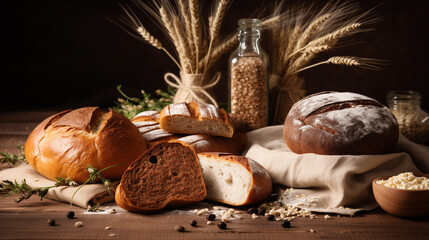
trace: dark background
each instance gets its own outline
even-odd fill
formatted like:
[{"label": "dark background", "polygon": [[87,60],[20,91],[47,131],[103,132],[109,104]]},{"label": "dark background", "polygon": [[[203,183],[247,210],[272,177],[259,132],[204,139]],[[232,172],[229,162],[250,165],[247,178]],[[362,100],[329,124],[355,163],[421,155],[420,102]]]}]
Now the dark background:
[{"label": "dark background", "polygon": [[[108,107],[113,105],[116,98],[120,96],[116,89],[117,85],[122,84],[125,92],[130,96],[140,97],[140,89],[153,93],[157,88],[167,89],[162,76],[167,72],[178,73],[178,69],[167,56],[160,51],[132,37],[107,19],[118,21],[118,17],[124,13],[118,4],[129,4],[139,13],[148,29],[162,41],[162,35],[131,1],[117,0],[93,0],[89,1],[75,0],[56,1],[52,0],[1,0],[1,77],[0,110],[21,110],[62,109],[93,105]],[[391,61],[380,71],[371,71],[331,65],[325,65],[306,71],[302,75],[305,79],[308,94],[326,90],[349,91],[357,92],[374,98],[384,103],[387,92],[391,90],[403,89],[419,91],[423,97],[422,107],[428,112],[429,104],[428,70],[429,66],[428,48],[429,8],[425,1],[358,1],[362,8],[362,12],[377,6],[376,13],[384,20],[371,25],[376,30],[356,35],[353,41],[359,43],[329,53],[329,57],[338,54],[383,59]],[[226,35],[235,31],[237,19],[249,16],[262,6],[268,6],[272,1],[244,0],[235,0],[228,11],[221,31]],[[225,101],[226,73],[215,90],[218,101]],[[226,56],[219,66],[220,70],[226,71]],[[212,1],[202,1],[207,10]],[[299,1],[286,1],[291,5]]]}]

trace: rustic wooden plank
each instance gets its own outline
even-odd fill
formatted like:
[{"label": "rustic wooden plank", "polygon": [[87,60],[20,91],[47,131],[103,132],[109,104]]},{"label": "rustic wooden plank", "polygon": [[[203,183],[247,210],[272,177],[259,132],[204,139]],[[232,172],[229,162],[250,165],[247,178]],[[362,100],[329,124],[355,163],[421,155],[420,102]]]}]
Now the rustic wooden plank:
[{"label": "rustic wooden plank", "polygon": [[[330,219],[325,219],[323,215],[319,214],[317,219],[299,218],[292,220],[292,227],[286,229],[281,227],[280,222],[268,221],[264,218],[254,219],[247,213],[243,214],[243,219],[229,222],[226,230],[221,230],[215,225],[207,225],[205,217],[192,214],[179,214],[172,212],[164,212],[160,214],[139,214],[120,211],[116,214],[85,214],[85,208],[72,207],[76,214],[76,219],[67,219],[66,214],[70,209],[70,205],[46,199],[42,201],[34,197],[16,205],[11,197],[0,200],[0,239],[103,239],[107,238],[118,239],[257,239],[312,239],[316,238],[345,239],[428,239],[427,230],[429,226],[429,218],[409,219],[393,217],[379,210],[355,217],[338,217],[334,216]],[[173,230],[176,223],[185,226],[187,232],[181,233]],[[56,220],[57,226],[51,227],[46,222],[49,217]],[[199,226],[195,228],[188,225],[193,219],[197,220]],[[74,223],[81,220],[85,225],[81,228],[75,228]],[[106,226],[110,226],[111,230],[105,230]],[[115,237],[110,237],[109,233],[114,233]],[[213,221],[216,225],[219,220]],[[208,206],[213,206],[211,202]]]}]

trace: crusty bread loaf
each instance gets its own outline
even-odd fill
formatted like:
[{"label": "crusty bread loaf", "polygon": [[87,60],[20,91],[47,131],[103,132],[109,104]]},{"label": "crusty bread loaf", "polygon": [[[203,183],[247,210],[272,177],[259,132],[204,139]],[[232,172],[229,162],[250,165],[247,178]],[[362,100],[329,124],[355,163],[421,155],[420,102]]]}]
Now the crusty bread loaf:
[{"label": "crusty bread loaf", "polygon": [[285,120],[283,134],[285,140],[290,149],[297,153],[312,153],[338,155],[351,154],[355,155],[364,154],[375,154],[384,153],[391,149],[397,143],[399,132],[398,125],[396,119],[389,109],[373,99],[359,94],[346,92],[321,92],[302,99],[293,105]]},{"label": "crusty bread loaf", "polygon": [[115,199],[116,203],[121,207],[129,211],[138,212],[151,212],[158,211],[166,207],[175,207],[202,201],[206,196],[206,190],[204,182],[196,153],[190,146],[180,142],[161,142],[148,150],[140,157],[130,165],[123,175],[120,183],[116,190]]},{"label": "crusty bread loaf", "polygon": [[236,206],[256,204],[261,202],[268,198],[272,191],[272,181],[267,171],[259,164],[250,158],[233,155],[228,155],[213,153],[200,153],[198,155],[207,191],[207,198],[216,201]]},{"label": "crusty bread loaf", "polygon": [[228,115],[225,110],[216,108],[215,105],[192,102],[190,103],[179,103],[166,106],[161,112],[159,120],[161,128],[172,133],[195,134],[201,134],[219,136],[228,137],[232,137],[234,133],[234,127]]},{"label": "crusty bread loaf", "polygon": [[216,152],[227,153],[237,155],[241,155],[247,143],[247,136],[245,133],[235,132],[232,138],[204,135],[200,134],[196,135],[190,135],[182,137],[177,139],[179,141],[184,142],[192,146],[197,153],[206,152]]},{"label": "crusty bread loaf", "polygon": [[99,170],[117,164],[122,164],[102,172],[102,176],[111,180],[120,179],[123,173],[130,163],[143,153],[146,149],[146,143],[136,127],[125,117],[111,110],[107,111],[103,111],[97,107],[86,107],[74,110],[68,110],[54,115],[46,119],[35,128],[29,136],[25,145],[25,155],[28,162],[34,169],[49,179],[56,181],[56,177],[70,178],[79,183],[82,183],[88,179],[89,173],[85,168],[90,164]]}]

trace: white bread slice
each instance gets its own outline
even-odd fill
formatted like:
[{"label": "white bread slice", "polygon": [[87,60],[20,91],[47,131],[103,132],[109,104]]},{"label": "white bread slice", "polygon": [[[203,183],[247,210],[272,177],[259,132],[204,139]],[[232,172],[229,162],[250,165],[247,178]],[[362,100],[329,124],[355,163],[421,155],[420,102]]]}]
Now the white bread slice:
[{"label": "white bread slice", "polygon": [[249,158],[235,155],[226,155],[218,153],[199,153],[198,156],[203,175],[204,181],[206,186],[208,199],[236,206],[257,204],[267,199],[272,191],[272,182],[268,173],[260,164]]},{"label": "white bread slice", "polygon": [[171,133],[194,134],[202,134],[227,137],[232,137],[234,133],[234,128],[231,120],[225,110],[216,108],[214,105],[194,102],[189,103],[179,103],[168,105],[161,111],[159,119],[160,127],[165,130]]}]

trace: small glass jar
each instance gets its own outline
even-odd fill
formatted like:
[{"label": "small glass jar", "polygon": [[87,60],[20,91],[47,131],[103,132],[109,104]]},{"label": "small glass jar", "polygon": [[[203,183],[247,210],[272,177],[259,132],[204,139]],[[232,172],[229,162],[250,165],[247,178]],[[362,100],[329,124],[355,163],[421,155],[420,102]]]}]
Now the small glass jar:
[{"label": "small glass jar", "polygon": [[421,109],[420,105],[421,103],[421,96],[419,92],[413,91],[392,91],[387,94],[387,100],[388,106],[395,116],[398,122],[400,131],[404,136],[413,141],[417,143],[423,144],[427,144],[429,139],[429,114]]},{"label": "small glass jar", "polygon": [[268,124],[268,55],[260,48],[261,30],[261,20],[257,19],[240,19],[238,22],[239,27],[238,32],[239,45],[236,51],[233,52],[229,60],[228,109],[235,122],[244,130],[248,131],[264,127]]}]

